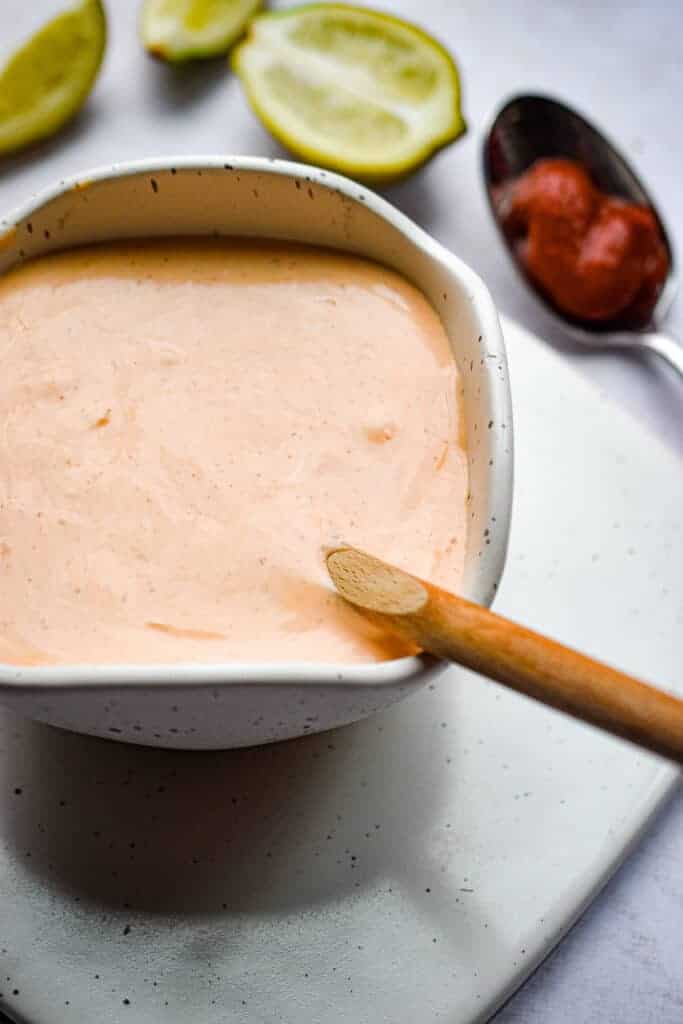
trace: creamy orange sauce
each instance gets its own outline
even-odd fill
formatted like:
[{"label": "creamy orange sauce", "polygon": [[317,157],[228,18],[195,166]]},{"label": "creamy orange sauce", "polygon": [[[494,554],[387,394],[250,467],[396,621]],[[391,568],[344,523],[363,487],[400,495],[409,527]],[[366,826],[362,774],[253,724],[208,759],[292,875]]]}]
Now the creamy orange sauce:
[{"label": "creamy orange sauce", "polygon": [[359,662],[395,657],[406,649],[376,633],[330,592],[322,548],[344,540],[454,589],[464,569],[467,469],[460,428],[459,378],[444,329],[427,300],[400,275],[351,256],[290,245],[167,240],[94,247],[47,256],[0,277],[0,416],[2,444],[0,472],[0,660],[14,664],[257,661]]}]

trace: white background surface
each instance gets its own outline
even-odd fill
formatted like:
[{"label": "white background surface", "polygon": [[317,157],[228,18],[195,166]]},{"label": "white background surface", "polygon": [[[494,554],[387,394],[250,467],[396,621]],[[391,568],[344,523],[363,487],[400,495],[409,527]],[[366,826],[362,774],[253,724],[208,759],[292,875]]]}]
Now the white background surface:
[{"label": "white background surface", "polygon": [[[681,453],[683,449],[683,388],[660,364],[631,356],[588,354],[562,342],[521,289],[490,223],[478,177],[482,129],[505,97],[520,91],[547,91],[569,100],[601,124],[632,158],[661,203],[679,247],[683,210],[680,170],[683,138],[680,98],[683,83],[680,44],[683,28],[683,6],[673,0],[649,4],[540,2],[495,3],[405,0],[392,3],[392,9],[418,20],[448,43],[459,59],[463,74],[469,135],[413,179],[388,191],[390,199],[483,274],[501,308],[556,342],[565,356]],[[683,1019],[683,969],[679,956],[683,905],[680,880],[683,839],[683,799],[678,796],[641,847],[554,956],[500,1014],[501,1022],[545,1022],[619,1021],[625,1024],[673,1024]],[[109,0],[112,32],[107,64],[86,112],[62,137],[26,155],[0,164],[0,209],[5,209],[56,178],[114,160],[160,153],[225,152],[280,153],[245,107],[236,81],[218,64],[176,76],[144,59],[135,46],[135,0]],[[30,5],[14,0],[2,0],[0,7],[0,54],[57,4],[43,0]],[[682,302],[672,310],[671,326],[683,334]]]}]

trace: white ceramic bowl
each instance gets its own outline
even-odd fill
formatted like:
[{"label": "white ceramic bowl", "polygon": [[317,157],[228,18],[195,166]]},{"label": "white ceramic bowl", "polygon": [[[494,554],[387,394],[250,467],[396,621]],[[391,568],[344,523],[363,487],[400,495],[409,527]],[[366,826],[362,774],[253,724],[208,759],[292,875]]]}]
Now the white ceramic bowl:
[{"label": "white ceramic bowl", "polygon": [[[473,601],[490,604],[502,573],[508,538],[512,488],[512,419],[504,344],[494,304],[485,285],[469,268],[381,198],[355,183],[322,170],[283,161],[244,157],[187,157],[115,165],[57,185],[0,222],[0,274],[19,261],[56,249],[115,238],[189,234],[269,237],[324,245],[367,256],[403,273],[430,299],[447,329],[464,381],[471,495],[464,592]],[[0,666],[0,701],[21,714],[68,729],[124,741],[175,748],[227,748],[281,740],[359,720],[418,690],[442,665],[431,658],[413,657],[365,665],[267,664],[81,665],[49,667]]]}]

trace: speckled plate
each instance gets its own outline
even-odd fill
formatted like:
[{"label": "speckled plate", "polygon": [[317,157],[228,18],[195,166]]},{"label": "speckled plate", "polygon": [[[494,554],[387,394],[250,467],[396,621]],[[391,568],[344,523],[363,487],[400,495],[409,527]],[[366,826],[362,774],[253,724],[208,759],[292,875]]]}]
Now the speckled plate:
[{"label": "speckled plate", "polygon": [[[455,668],[423,692],[373,718],[341,730],[274,746],[224,752],[191,753],[135,748],[58,731],[1,713],[0,726],[0,1004],[20,1022],[56,1024],[97,1020],[100,1024],[313,1022],[367,1024],[459,1023],[485,1020],[558,940],[627,852],[678,775],[656,759]],[[678,464],[659,444],[521,329],[506,324],[517,430],[517,484],[509,563],[497,608],[664,686],[679,678],[683,646],[681,582],[683,482]]]}]

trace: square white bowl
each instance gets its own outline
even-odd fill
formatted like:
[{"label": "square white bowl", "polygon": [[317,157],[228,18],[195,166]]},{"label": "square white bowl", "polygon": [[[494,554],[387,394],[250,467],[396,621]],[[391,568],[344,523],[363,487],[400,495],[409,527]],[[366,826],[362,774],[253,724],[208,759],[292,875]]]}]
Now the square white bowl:
[{"label": "square white bowl", "polygon": [[[409,278],[433,304],[447,330],[463,380],[470,486],[468,531],[463,595],[484,605],[492,602],[505,562],[512,501],[512,417],[505,348],[496,310],[486,286],[473,271],[380,197],[355,182],[313,167],[255,157],[180,157],[113,165],[58,184],[0,222],[0,274],[17,263],[54,250],[112,239],[187,235],[259,237],[288,240],[340,249],[376,260]],[[79,732],[147,745],[194,749],[221,749],[281,740],[342,725],[375,712],[418,690],[443,664],[424,655],[364,665],[224,663],[211,664],[18,666],[0,663],[0,701],[20,714]]]}]

